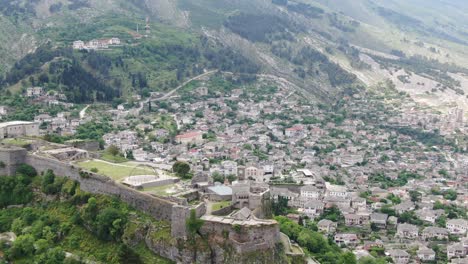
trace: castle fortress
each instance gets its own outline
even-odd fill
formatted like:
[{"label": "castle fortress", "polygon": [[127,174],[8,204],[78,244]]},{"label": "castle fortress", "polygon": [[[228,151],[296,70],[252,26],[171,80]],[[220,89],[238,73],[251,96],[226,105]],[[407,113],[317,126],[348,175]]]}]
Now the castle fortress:
[{"label": "castle fortress", "polygon": [[[0,160],[4,165],[0,170],[0,175],[15,175],[17,167],[21,164],[27,164],[34,167],[40,173],[51,170],[57,175],[63,176],[79,182],[82,190],[90,193],[116,196],[137,209],[152,215],[155,219],[169,221],[171,225],[171,234],[174,239],[185,241],[188,234],[186,223],[191,211],[195,210],[196,216],[202,218],[205,223],[200,231],[204,236],[213,238],[209,240],[215,250],[209,254],[200,254],[201,262],[222,263],[229,252],[221,248],[227,245],[234,250],[234,254],[241,257],[245,254],[260,252],[274,252],[276,245],[281,242],[278,223],[273,220],[263,220],[250,216],[242,218],[238,216],[206,216],[206,206],[204,202],[193,205],[189,205],[187,198],[181,197],[162,197],[143,193],[119,183],[107,177],[78,168],[71,164],[57,159],[52,156],[37,152],[32,153],[23,148],[4,145],[0,145]],[[162,244],[152,245],[153,252],[180,263],[192,263],[191,259],[187,258],[187,249],[181,249],[175,245]],[[81,153],[83,150],[72,153]],[[67,147],[67,153],[71,149]]]}]

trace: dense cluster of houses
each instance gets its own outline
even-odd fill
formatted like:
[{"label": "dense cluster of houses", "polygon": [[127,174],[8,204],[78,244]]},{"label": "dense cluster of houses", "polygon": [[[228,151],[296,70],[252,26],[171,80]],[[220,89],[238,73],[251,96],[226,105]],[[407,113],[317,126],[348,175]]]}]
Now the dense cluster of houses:
[{"label": "dense cluster of houses", "polygon": [[[153,103],[149,112],[146,100],[135,107],[120,106],[100,113],[98,118],[105,115],[116,131],[103,136],[105,147],[116,146],[125,154],[131,152],[135,161],[170,164],[177,160],[187,162],[191,168],[193,188],[203,191],[212,202],[231,201],[236,208],[254,210],[266,200],[287,199],[288,206],[295,209],[299,217],[315,223],[319,231],[332,236],[337,244],[351,248],[359,256],[369,255],[373,248],[383,248],[386,255],[396,263],[408,263],[412,261],[431,261],[441,254],[454,263],[459,260],[468,261],[465,257],[468,252],[466,215],[458,215],[450,210],[457,208],[465,212],[468,205],[468,195],[466,183],[468,179],[468,155],[462,152],[454,152],[449,145],[429,148],[409,135],[378,125],[384,121],[396,127],[413,126],[426,130],[446,128],[447,138],[468,131],[461,109],[454,109],[444,116],[416,110],[395,111],[382,106],[380,99],[358,95],[343,97],[343,104],[348,114],[340,116],[314,104],[306,102],[288,87],[245,89],[235,87],[226,91],[214,89],[207,77],[194,90],[184,90],[165,101],[164,108]],[[89,120],[73,117],[67,112],[61,112],[53,117],[46,112],[36,116],[35,121],[44,125],[41,130],[63,134],[73,134],[78,126]],[[27,90],[27,96],[34,100],[49,98],[42,89],[35,87]],[[105,47],[99,40],[92,43],[75,42],[73,48],[82,49]],[[338,210],[341,217],[335,222],[323,217],[332,209]],[[430,242],[444,241],[441,251],[435,252]],[[401,172],[409,172],[420,177],[401,180]],[[116,40],[106,41],[107,45],[118,45]],[[9,110],[0,108],[0,115]],[[457,195],[448,197],[448,191]],[[401,105],[413,105],[412,101]],[[398,186],[392,182],[403,182]]]}]

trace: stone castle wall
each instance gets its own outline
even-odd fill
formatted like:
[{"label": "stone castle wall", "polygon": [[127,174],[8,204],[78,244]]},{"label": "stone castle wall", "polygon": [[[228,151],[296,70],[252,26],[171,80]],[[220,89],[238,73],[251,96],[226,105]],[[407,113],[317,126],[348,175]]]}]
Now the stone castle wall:
[{"label": "stone castle wall", "polygon": [[192,208],[186,206],[176,205],[172,208],[171,227],[171,235],[174,237],[185,237],[187,233],[186,222],[185,220],[180,220],[183,219],[187,219],[191,216],[190,215],[192,209],[196,209],[195,210],[197,218],[203,216],[206,212],[206,205],[205,203],[201,203],[196,206]]},{"label": "stone castle wall", "polygon": [[172,216],[172,207],[176,204],[170,201],[148,195],[135,190],[131,188],[118,183],[107,177],[90,172],[84,171],[72,165],[56,160],[31,154],[27,154],[25,158],[24,162],[34,167],[39,173],[51,169],[57,175],[63,176],[78,181],[82,190],[88,192],[98,194],[113,195],[118,197],[122,200],[138,209],[151,215],[157,219],[170,221]]},{"label": "stone castle wall", "polygon": [[248,220],[244,221],[238,220],[234,220],[229,218],[217,216],[205,216],[201,218],[206,222],[201,229],[201,233],[213,237],[211,238],[218,241],[223,240],[228,241],[234,248],[238,254],[242,254],[255,251],[263,251],[271,249],[280,241],[279,232],[279,226],[275,220]]},{"label": "stone castle wall", "polygon": [[[220,248],[218,241],[224,241],[234,248],[236,254],[251,253],[258,251],[268,252],[274,249],[279,240],[279,227],[276,221],[235,221],[231,220],[225,221],[223,217],[210,216],[207,220],[205,215],[207,205],[203,202],[195,206],[187,206],[187,198],[165,197],[157,197],[145,194],[124,185],[118,183],[107,177],[83,170],[73,165],[50,158],[32,154],[21,148],[6,147],[0,149],[0,159],[5,165],[0,171],[1,175],[15,175],[17,165],[25,163],[34,167],[40,173],[51,170],[57,175],[67,177],[80,183],[80,188],[84,191],[96,194],[113,195],[136,208],[151,215],[156,219],[171,221],[171,236],[182,241],[187,237],[186,222],[190,215],[191,210],[194,209],[197,217],[201,217],[205,222],[200,232],[209,238],[215,249],[211,254],[200,254],[199,258],[201,262],[223,263],[226,252]],[[145,243],[156,253],[173,260],[177,260],[181,263],[192,263],[190,259],[192,254],[190,248],[179,252],[177,245],[147,241]]]},{"label": "stone castle wall", "polygon": [[2,165],[1,167],[0,165],[0,175],[2,175],[11,176],[16,174],[16,170],[17,166],[23,163],[25,163],[25,157],[27,152],[25,149],[17,147],[2,146],[1,148],[0,146],[0,161]]}]

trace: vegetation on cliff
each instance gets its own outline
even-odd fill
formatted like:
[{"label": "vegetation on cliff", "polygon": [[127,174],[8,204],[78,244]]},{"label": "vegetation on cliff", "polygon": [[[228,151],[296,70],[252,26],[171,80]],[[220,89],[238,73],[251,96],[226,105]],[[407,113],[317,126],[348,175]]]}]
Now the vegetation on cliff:
[{"label": "vegetation on cliff", "polygon": [[296,223],[284,216],[278,216],[274,218],[279,222],[281,231],[290,237],[291,240],[297,241],[298,244],[321,263],[324,264],[356,264],[357,262],[355,255],[350,252],[343,252],[332,240],[325,238],[322,234],[300,225]]},{"label": "vegetation on cliff", "polygon": [[172,263],[155,255],[143,244],[134,245],[133,237],[139,228],[148,225],[167,229],[167,223],[160,222],[135,210],[116,198],[105,196],[88,194],[80,190],[78,183],[64,178],[55,176],[53,172],[49,171],[37,177],[34,168],[23,164],[15,177],[0,177],[0,208],[0,233],[7,232],[12,232],[18,237],[12,242],[4,241],[0,243],[0,256],[4,255],[4,261],[12,261],[16,263],[29,263],[33,260],[37,263],[85,263],[85,261],[95,261],[105,263]]}]

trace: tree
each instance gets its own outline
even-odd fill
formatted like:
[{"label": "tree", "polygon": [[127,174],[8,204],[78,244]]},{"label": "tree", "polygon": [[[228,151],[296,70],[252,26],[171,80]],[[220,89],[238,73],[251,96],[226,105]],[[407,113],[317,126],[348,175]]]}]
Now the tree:
[{"label": "tree", "polygon": [[13,243],[13,244],[9,251],[11,257],[13,258],[17,258],[21,257],[30,256],[34,253],[34,244],[35,240],[33,236],[30,234],[26,234],[28,235],[23,235],[18,237]]},{"label": "tree", "polygon": [[329,208],[326,208],[320,218],[323,219],[327,219],[336,222],[342,219],[343,219],[343,215],[342,215],[340,210],[335,206],[333,206]]},{"label": "tree", "polygon": [[187,178],[190,171],[190,166],[188,163],[180,161],[178,161],[174,163],[172,168],[174,173],[176,173],[179,177],[183,178]]},{"label": "tree", "polygon": [[27,164],[22,164],[20,165],[19,165],[16,172],[19,174],[24,175],[29,177],[33,177],[37,176],[37,172],[35,168]]},{"label": "tree", "polygon": [[284,197],[280,196],[279,195],[277,200],[273,200],[272,205],[273,214],[277,216],[284,215],[286,215],[288,212],[288,199]]},{"label": "tree", "polygon": [[204,222],[203,220],[196,217],[196,212],[193,208],[190,212],[190,216],[187,220],[186,222],[186,226],[188,231],[191,236],[195,236],[195,234],[199,233],[200,228],[203,226]]},{"label": "tree", "polygon": [[388,262],[385,259],[381,258],[376,259],[376,258],[370,256],[366,256],[359,259],[358,264],[385,264]]},{"label": "tree", "polygon": [[121,239],[126,222],[126,218],[124,214],[120,211],[112,207],[108,207],[101,211],[99,213],[96,218],[95,224],[98,237],[103,240],[111,240],[113,239],[117,241]]},{"label": "tree", "polygon": [[118,147],[114,145],[110,145],[107,149],[106,152],[115,157],[116,156],[120,153],[120,151]]},{"label": "tree", "polygon": [[419,202],[422,196],[422,194],[420,192],[412,190],[410,190],[409,193],[411,200],[411,201],[415,202]]},{"label": "tree", "polygon": [[47,171],[44,175],[42,181],[42,191],[47,194],[54,194],[58,192],[60,190],[56,190],[59,188],[54,188],[57,186],[54,186],[55,179],[55,175],[52,170],[47,170]]},{"label": "tree", "polygon": [[221,174],[218,172],[214,172],[212,175],[213,182],[218,182],[223,183],[225,179],[225,176]]},{"label": "tree", "polygon": [[55,248],[48,249],[46,253],[40,255],[35,263],[40,264],[60,264],[64,262],[66,256],[64,251],[59,247],[55,247]]},{"label": "tree", "polygon": [[453,201],[457,199],[457,192],[455,190],[449,189],[451,190],[447,190],[444,194],[444,197],[445,199]]},{"label": "tree", "polygon": [[356,256],[351,252],[346,252],[342,254],[339,260],[339,263],[346,264],[355,264],[357,263]]}]

